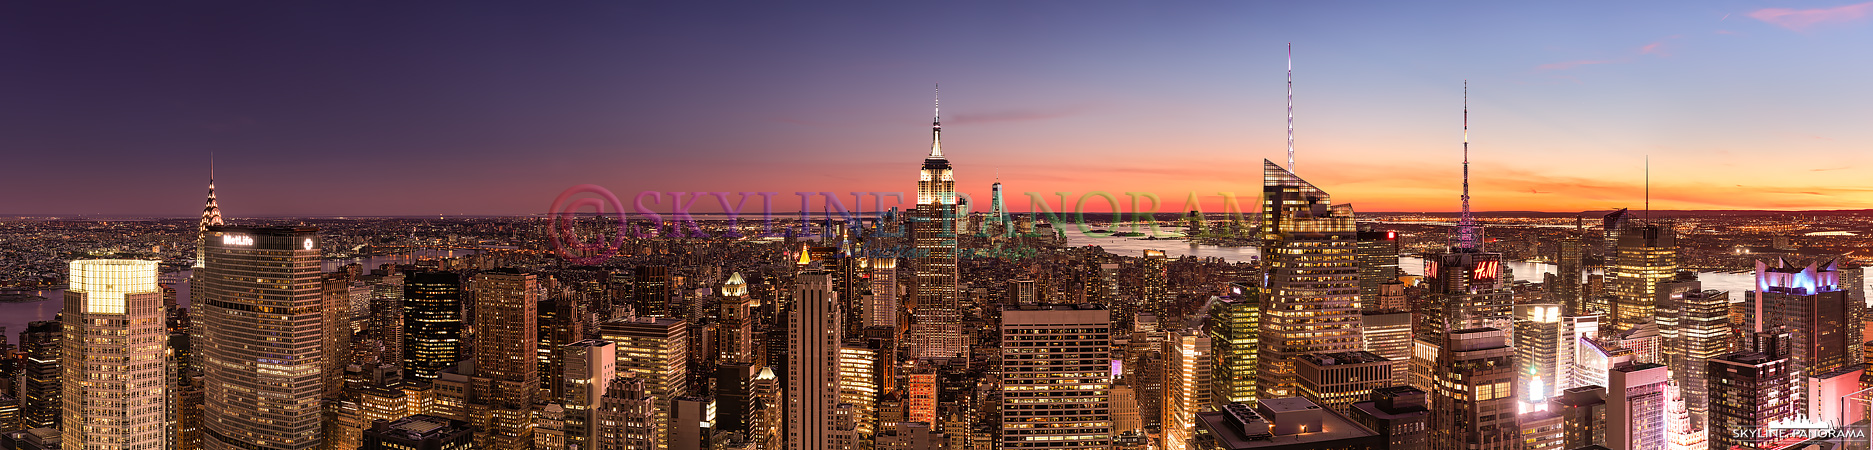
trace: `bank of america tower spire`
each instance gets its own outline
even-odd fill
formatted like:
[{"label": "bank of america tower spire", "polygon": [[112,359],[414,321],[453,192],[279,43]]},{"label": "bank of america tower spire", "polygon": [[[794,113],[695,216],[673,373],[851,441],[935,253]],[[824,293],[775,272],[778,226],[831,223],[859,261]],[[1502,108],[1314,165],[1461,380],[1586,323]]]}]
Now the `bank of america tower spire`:
[{"label": "bank of america tower spire", "polygon": [[957,239],[956,226],[958,207],[952,168],[941,150],[940,99],[933,117],[931,150],[920,168],[916,205],[907,215],[912,243],[917,252],[913,258],[915,274],[912,285],[912,320],[909,329],[913,358],[952,358],[969,354],[963,348],[961,317],[957,297]]}]

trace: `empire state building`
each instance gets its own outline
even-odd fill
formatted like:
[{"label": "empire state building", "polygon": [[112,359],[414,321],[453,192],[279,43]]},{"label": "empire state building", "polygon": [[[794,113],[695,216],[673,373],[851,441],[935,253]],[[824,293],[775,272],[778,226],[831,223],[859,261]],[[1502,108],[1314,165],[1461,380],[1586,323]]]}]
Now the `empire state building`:
[{"label": "empire state building", "polygon": [[911,296],[914,304],[909,332],[914,358],[949,358],[965,355],[957,293],[957,198],[952,169],[941,148],[940,104],[932,126],[932,147],[919,172],[916,207],[908,212],[910,237],[915,250],[913,255],[914,273]]}]

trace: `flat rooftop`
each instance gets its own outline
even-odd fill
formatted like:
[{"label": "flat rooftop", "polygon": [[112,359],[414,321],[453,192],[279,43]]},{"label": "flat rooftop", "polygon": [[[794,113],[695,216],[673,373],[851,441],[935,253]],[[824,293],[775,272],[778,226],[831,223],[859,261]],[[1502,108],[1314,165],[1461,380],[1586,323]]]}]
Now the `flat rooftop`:
[{"label": "flat rooftop", "polygon": [[[1239,426],[1235,424],[1226,412],[1218,411],[1201,412],[1197,414],[1197,423],[1210,431],[1211,435],[1223,449],[1233,450],[1267,448],[1305,448],[1352,439],[1368,438],[1379,444],[1378,433],[1359,425],[1340,415],[1329,410],[1322,410],[1322,431],[1302,433],[1252,439],[1243,435]],[[1315,405],[1303,399],[1295,398],[1306,407]],[[1293,405],[1283,405],[1280,407],[1293,407]],[[1264,405],[1270,400],[1262,400]]]}]

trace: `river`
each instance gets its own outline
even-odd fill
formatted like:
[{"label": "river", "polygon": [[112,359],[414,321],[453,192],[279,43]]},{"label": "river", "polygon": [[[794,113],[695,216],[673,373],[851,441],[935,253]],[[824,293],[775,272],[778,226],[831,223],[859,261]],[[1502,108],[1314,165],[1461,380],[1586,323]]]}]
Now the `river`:
[{"label": "river", "polygon": [[[1150,239],[1098,236],[1088,236],[1069,226],[1066,232],[1068,246],[1098,245],[1113,254],[1137,257],[1146,249],[1162,250],[1172,258],[1184,256],[1211,257],[1220,257],[1233,262],[1245,262],[1259,258],[1259,250],[1252,247],[1223,247],[1193,244],[1179,239]],[[1705,289],[1725,290],[1731,293],[1733,299],[1740,299],[1744,292],[1754,289],[1754,273],[1699,272],[1699,278]],[[1504,265],[1511,270],[1515,280],[1542,282],[1546,273],[1553,273],[1557,271],[1555,264],[1518,261],[1509,261]],[[1400,265],[1405,272],[1412,275],[1422,275],[1424,261],[1416,257],[1400,257]],[[1873,285],[1866,286],[1868,294],[1865,298],[1873,299]],[[1586,275],[1597,271],[1583,272],[1583,283]]]}]

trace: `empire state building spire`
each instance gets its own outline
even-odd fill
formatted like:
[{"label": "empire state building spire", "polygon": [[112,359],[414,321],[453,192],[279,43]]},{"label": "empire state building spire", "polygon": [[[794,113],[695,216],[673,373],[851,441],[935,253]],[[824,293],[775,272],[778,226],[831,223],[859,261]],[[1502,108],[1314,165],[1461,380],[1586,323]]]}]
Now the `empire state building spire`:
[{"label": "empire state building spire", "polygon": [[215,191],[214,161],[211,156],[211,174],[207,198],[198,229],[198,255],[193,267],[202,267],[205,259],[205,249],[204,245],[208,227],[224,225],[224,221],[218,206]]},{"label": "empire state building spire", "polygon": [[936,89],[935,109],[933,115],[933,139],[931,152],[927,159],[945,159],[942,153],[940,136],[941,132],[940,117],[940,84]]}]

